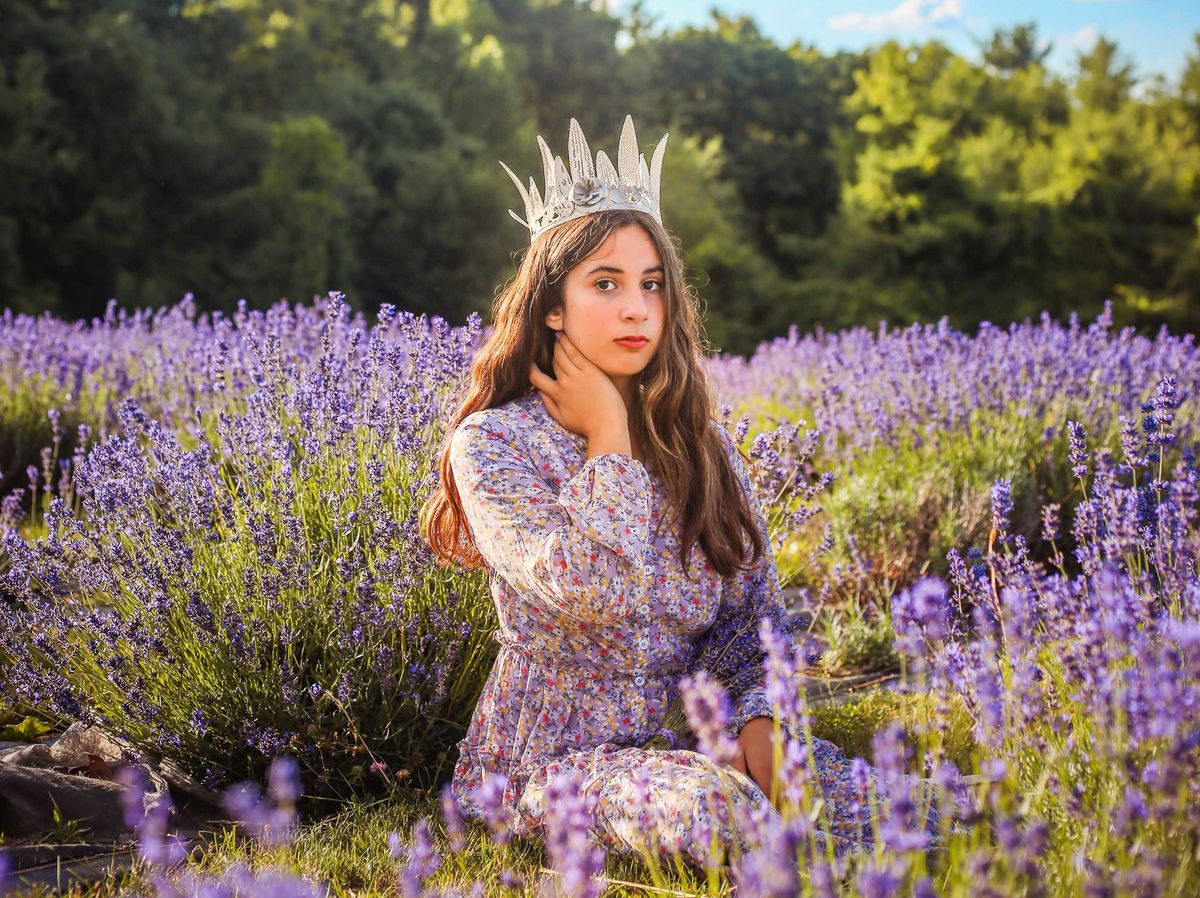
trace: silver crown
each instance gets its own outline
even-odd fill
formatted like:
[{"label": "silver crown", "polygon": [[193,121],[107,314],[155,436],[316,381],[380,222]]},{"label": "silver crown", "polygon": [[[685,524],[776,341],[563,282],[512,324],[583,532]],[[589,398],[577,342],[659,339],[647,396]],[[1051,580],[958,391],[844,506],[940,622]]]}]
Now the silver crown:
[{"label": "silver crown", "polygon": [[541,196],[532,176],[527,190],[508,166],[500,162],[519,190],[525,206],[526,221],[511,210],[507,210],[514,219],[529,229],[531,243],[544,231],[556,225],[588,214],[611,209],[637,209],[648,213],[661,224],[659,192],[662,161],[668,136],[665,132],[654,150],[649,169],[644,154],[639,153],[632,117],[627,114],[620,139],[617,168],[603,151],[598,152],[594,164],[584,135],[576,119],[570,119],[568,150],[569,174],[560,157],[553,157],[541,135],[537,136],[544,168],[545,198]]}]

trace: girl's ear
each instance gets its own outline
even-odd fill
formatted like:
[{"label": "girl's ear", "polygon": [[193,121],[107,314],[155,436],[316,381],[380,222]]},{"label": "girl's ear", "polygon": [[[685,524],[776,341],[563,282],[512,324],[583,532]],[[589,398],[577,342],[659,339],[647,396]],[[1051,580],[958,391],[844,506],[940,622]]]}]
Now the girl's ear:
[{"label": "girl's ear", "polygon": [[545,320],[546,325],[550,328],[557,331],[563,329],[562,319],[563,317],[561,307],[547,313]]}]

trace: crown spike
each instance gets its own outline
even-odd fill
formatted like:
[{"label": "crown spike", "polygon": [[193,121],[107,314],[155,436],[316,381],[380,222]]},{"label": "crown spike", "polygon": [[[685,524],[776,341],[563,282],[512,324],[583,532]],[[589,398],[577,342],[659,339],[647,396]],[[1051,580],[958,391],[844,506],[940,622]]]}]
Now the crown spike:
[{"label": "crown spike", "polygon": [[630,185],[636,184],[637,172],[637,145],[635,129],[631,115],[627,115],[622,130],[618,151],[618,170],[620,179]]},{"label": "crown spike", "polygon": [[569,127],[568,156],[572,184],[583,178],[593,178],[595,173],[591,154],[586,139],[578,122],[575,118],[571,118]]},{"label": "crown spike", "polygon": [[602,150],[597,153],[596,166],[596,175],[601,182],[608,183],[615,183],[618,179],[617,172],[611,161],[605,152]]},{"label": "crown spike", "polygon": [[557,191],[560,197],[570,197],[571,189],[573,183],[564,165],[561,157],[555,157],[555,178]]},{"label": "crown spike", "polygon": [[538,135],[537,140],[541,154],[543,166],[543,174],[546,191],[545,199],[548,205],[551,201],[551,196],[555,193],[554,186],[555,185],[553,156],[548,146],[542,137]]},{"label": "crown spike", "polygon": [[638,185],[648,190],[649,188],[649,173],[644,154],[639,154],[638,171]]},{"label": "crown spike", "polygon": [[529,183],[529,190],[530,202],[528,210],[529,216],[534,219],[539,218],[544,209],[544,204],[534,179],[530,176]]},{"label": "crown spike", "polygon": [[660,183],[662,166],[668,135],[664,134],[654,149],[650,169],[650,180],[649,189],[657,205],[660,198]]},{"label": "crown spike", "polygon": [[504,162],[500,161],[499,163],[505,170],[518,188],[525,206],[526,214],[529,215],[529,195],[520,180]]},{"label": "crown spike", "polygon": [[530,225],[518,216],[512,209],[507,210],[510,216],[514,218],[517,222],[529,229]]}]

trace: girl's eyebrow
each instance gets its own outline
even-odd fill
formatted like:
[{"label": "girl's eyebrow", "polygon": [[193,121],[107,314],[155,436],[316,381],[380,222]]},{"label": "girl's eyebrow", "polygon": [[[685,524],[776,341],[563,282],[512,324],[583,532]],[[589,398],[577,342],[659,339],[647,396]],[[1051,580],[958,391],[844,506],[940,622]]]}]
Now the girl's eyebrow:
[{"label": "girl's eyebrow", "polygon": [[[594,268],[586,274],[587,277],[599,272],[610,272],[620,274],[624,273],[622,269],[612,266],[602,265]],[[663,267],[661,264],[650,268],[645,269],[644,274],[656,272],[663,273]]]}]

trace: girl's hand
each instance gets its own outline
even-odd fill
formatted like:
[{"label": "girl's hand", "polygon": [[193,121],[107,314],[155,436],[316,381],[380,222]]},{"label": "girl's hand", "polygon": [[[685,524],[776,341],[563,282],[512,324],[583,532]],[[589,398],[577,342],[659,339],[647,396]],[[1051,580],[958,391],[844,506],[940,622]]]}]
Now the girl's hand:
[{"label": "girl's hand", "polygon": [[628,433],[628,413],[621,395],[607,374],[583,355],[563,332],[556,344],[553,355],[554,380],[541,371],[536,364],[531,365],[530,381],[538,390],[544,405],[553,418],[567,430],[591,439],[598,436]]},{"label": "girl's hand", "polygon": [[771,794],[774,756],[774,723],[771,717],[755,717],[747,721],[738,734],[737,741],[740,751],[732,766],[751,778],[769,798]]}]

